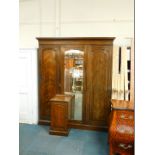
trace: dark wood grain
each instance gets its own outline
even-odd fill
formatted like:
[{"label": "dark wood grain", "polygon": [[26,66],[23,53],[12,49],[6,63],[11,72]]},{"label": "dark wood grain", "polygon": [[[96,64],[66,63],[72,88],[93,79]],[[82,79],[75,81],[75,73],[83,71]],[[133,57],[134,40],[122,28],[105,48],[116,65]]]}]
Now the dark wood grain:
[{"label": "dark wood grain", "polygon": [[71,107],[70,109],[71,104],[72,96],[68,95],[62,95],[57,94],[56,96],[51,99],[50,99],[49,103],[51,104],[51,122],[50,129],[49,133],[51,134],[62,135],[68,135],[69,131],[68,124],[68,119],[70,116],[71,111],[70,113]]},{"label": "dark wood grain", "polygon": [[112,41],[114,40],[114,37],[64,37],[66,38],[61,37],[61,38],[56,37],[54,38],[37,38],[39,42],[40,45],[91,45],[89,44],[94,45],[112,45]]},{"label": "dark wood grain", "polygon": [[91,46],[88,48],[86,62],[86,84],[85,101],[86,121],[87,121],[92,124],[97,125],[107,125],[107,119],[110,112],[111,106],[110,100],[111,98],[111,82],[110,84],[111,78],[111,74],[112,70],[111,66],[111,55],[112,51],[111,47],[106,46]]},{"label": "dark wood grain", "polygon": [[50,110],[49,99],[51,99],[56,93],[58,88],[57,87],[57,54],[58,48],[47,47],[45,48],[40,48],[40,88],[39,99],[40,97],[39,111],[40,115],[39,119],[42,120],[50,120]]},{"label": "dark wood grain", "polygon": [[[64,51],[71,49],[76,49],[84,51],[84,68],[83,72],[84,76],[83,81],[84,79],[83,86],[83,103],[82,120],[80,124],[73,120],[68,124],[73,127],[92,129],[100,129],[107,128],[107,122],[110,111],[111,104],[110,99],[111,101],[112,71],[112,50],[114,37],[92,37],[74,38],[70,37],[68,38],[37,38],[39,42],[39,65],[40,63],[39,72],[39,79],[40,77],[39,84],[40,99],[39,108],[39,120],[40,124],[46,124],[50,119],[50,106],[48,101],[57,93],[64,94]],[[56,108],[55,111],[60,109],[62,113],[62,108]]]},{"label": "dark wood grain", "polygon": [[67,112],[69,111],[65,111],[68,109],[66,107],[67,105],[63,103],[63,104],[60,102],[56,102],[58,103],[52,103],[51,106],[51,117],[52,121],[51,122],[51,127],[52,125],[53,129],[62,130],[66,130],[67,128],[68,117]]}]

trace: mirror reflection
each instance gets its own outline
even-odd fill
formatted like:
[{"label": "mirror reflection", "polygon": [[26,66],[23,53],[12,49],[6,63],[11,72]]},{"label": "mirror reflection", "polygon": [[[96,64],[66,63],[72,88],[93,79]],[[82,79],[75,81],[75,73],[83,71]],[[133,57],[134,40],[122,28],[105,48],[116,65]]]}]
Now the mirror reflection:
[{"label": "mirror reflection", "polygon": [[79,50],[67,50],[69,51],[65,51],[64,68],[64,89],[65,93],[73,93],[75,96],[75,101],[73,109],[74,110],[73,114],[73,118],[71,119],[78,120],[82,120],[82,110],[83,94],[83,72],[84,52]]}]

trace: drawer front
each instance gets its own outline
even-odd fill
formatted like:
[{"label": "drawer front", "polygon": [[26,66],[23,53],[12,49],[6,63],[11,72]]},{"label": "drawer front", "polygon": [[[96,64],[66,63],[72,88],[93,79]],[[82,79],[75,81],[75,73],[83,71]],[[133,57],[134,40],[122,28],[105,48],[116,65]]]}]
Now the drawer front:
[{"label": "drawer front", "polygon": [[134,155],[134,144],[128,143],[119,142],[117,143],[112,143],[112,152],[115,153],[113,154],[118,153],[122,155]]}]

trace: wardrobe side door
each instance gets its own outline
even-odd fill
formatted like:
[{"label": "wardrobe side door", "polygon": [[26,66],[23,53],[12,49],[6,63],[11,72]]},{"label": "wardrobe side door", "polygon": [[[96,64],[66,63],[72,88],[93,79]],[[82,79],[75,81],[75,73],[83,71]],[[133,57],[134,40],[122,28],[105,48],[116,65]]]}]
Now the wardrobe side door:
[{"label": "wardrobe side door", "polygon": [[111,100],[111,78],[112,64],[111,66],[112,61],[111,56],[112,58],[112,48],[109,46],[98,46],[94,45],[96,46],[90,46],[87,48],[87,52],[86,61],[87,61],[86,66],[86,91],[85,95],[86,111],[86,120],[89,124],[106,126],[107,124],[107,119],[108,119],[111,107],[110,98]]},{"label": "wardrobe side door", "polygon": [[40,48],[40,107],[39,105],[40,116],[39,120],[41,123],[45,121],[50,120],[50,105],[49,100],[57,93],[59,88],[56,88],[60,85],[58,83],[59,79],[58,74],[58,69],[57,62],[59,50],[58,48],[48,47],[43,47],[45,48]]}]

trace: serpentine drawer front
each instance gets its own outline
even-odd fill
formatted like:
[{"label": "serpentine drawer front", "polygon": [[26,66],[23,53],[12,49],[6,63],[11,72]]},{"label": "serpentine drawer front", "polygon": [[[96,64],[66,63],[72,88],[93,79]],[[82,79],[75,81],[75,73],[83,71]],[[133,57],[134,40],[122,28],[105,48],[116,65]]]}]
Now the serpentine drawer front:
[{"label": "serpentine drawer front", "polygon": [[112,115],[111,117],[109,129],[109,137],[110,151],[110,155],[112,155],[116,153],[118,153],[126,155],[133,155],[134,153],[134,112],[130,110],[113,110],[111,115]]}]

